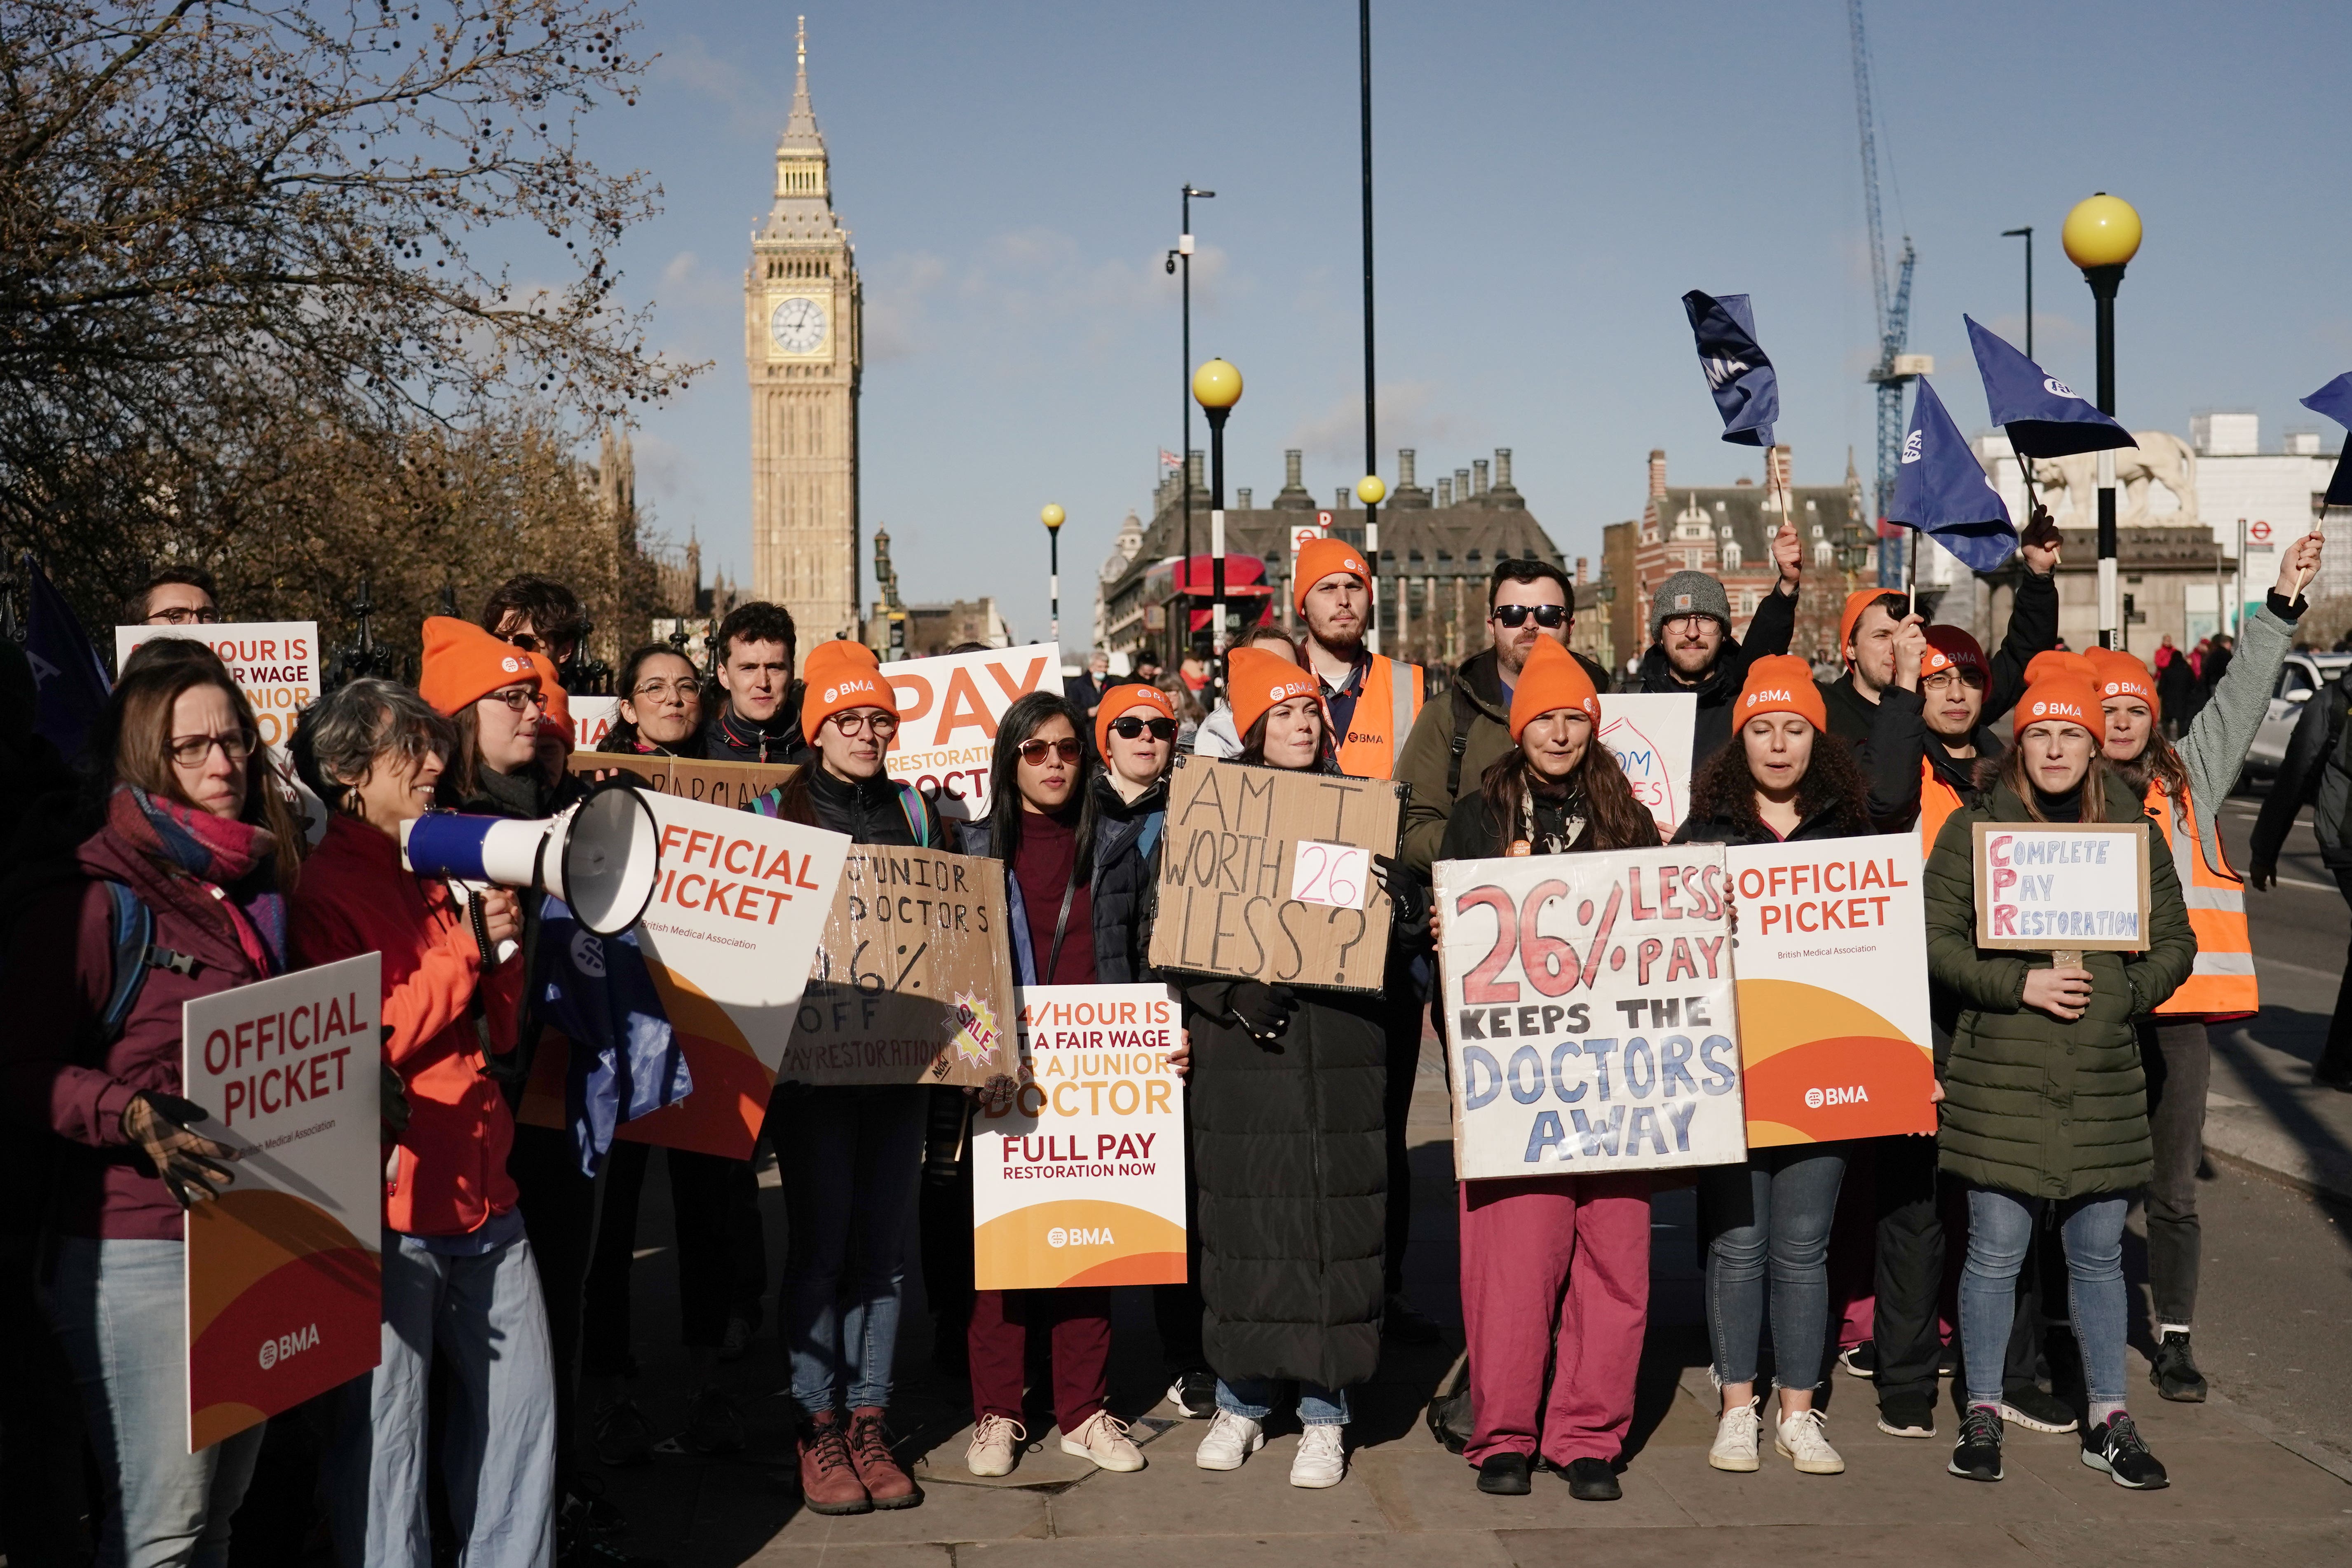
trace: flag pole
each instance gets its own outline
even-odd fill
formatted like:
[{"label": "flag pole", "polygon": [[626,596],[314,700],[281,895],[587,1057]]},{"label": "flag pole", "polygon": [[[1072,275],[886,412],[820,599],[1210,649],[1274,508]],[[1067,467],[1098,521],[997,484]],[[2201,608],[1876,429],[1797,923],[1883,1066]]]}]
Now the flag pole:
[{"label": "flag pole", "polygon": [[1906,546],[1906,594],[1908,597],[1906,616],[1916,615],[1916,587],[1917,553],[1924,538],[1922,531],[1913,530],[1913,537]]}]

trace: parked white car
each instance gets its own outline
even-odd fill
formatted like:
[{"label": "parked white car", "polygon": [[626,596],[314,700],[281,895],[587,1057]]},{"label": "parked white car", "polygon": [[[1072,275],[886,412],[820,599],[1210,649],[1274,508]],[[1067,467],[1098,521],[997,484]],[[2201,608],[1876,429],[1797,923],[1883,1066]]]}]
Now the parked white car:
[{"label": "parked white car", "polygon": [[2245,778],[2268,783],[2277,773],[2305,701],[2321,687],[2337,679],[2352,662],[2352,654],[2298,651],[2290,652],[2282,667],[2262,725],[2249,751],[2244,768]]}]

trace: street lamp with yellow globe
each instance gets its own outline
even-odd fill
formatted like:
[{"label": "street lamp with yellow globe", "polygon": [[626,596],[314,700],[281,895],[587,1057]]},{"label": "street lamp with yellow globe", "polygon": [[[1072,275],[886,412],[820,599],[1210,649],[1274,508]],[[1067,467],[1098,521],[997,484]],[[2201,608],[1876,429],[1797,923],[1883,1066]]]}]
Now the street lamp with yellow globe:
[{"label": "street lamp with yellow globe", "polygon": [[[2101,191],[2075,205],[2064,221],[2061,237],[2067,255],[2081,268],[2095,300],[2096,407],[2112,418],[2115,411],[2114,303],[2127,264],[2135,258],[2142,240],[2140,216],[2128,203]],[[2100,640],[2103,647],[2115,647],[2122,644],[2118,569],[2117,514],[2113,451],[2102,450],[2097,457],[2097,542]]]},{"label": "street lamp with yellow globe", "polygon": [[[1229,414],[1243,394],[1243,379],[1237,368],[1221,358],[1213,358],[1197,368],[1192,381],[1192,395],[1206,415],[1212,433],[1211,458],[1212,652],[1214,658],[1214,684],[1222,691],[1223,681],[1223,659],[1227,645],[1224,510],[1224,488],[1223,468],[1223,435]],[[1190,650],[1190,601],[1187,597],[1186,647]],[[1184,567],[1189,577],[1192,563],[1187,560]]]},{"label": "street lamp with yellow globe", "polygon": [[1049,532],[1049,610],[1051,631],[1050,639],[1059,652],[1058,597],[1058,531],[1066,519],[1065,509],[1057,503],[1048,503],[1041,510],[1039,518]]}]

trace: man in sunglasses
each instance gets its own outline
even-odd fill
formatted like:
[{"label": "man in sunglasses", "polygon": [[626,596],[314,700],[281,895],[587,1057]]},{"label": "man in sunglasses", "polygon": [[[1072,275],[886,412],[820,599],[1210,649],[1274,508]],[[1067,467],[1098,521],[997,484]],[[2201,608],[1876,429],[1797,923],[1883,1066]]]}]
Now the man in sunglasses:
[{"label": "man in sunglasses", "polygon": [[1718,580],[1699,570],[1682,570],[1667,576],[1653,596],[1650,610],[1651,647],[1644,654],[1637,679],[1638,690],[1647,693],[1691,692],[1697,699],[1692,758],[1694,775],[1732,738],[1731,714],[1748,668],[1755,658],[1785,654],[1794,629],[1801,568],[1801,544],[1795,526],[1784,523],[1772,538],[1771,552],[1780,576],[1752,614],[1745,642],[1733,638],[1729,598]]},{"label": "man in sunglasses", "polygon": [[[1435,858],[1454,801],[1477,790],[1486,767],[1511,749],[1507,714],[1518,675],[1539,637],[1567,646],[1575,615],[1573,587],[1559,565],[1538,559],[1498,560],[1489,582],[1487,623],[1492,646],[1461,662],[1445,701],[1429,704],[1412,728],[1393,776],[1413,786],[1405,811],[1401,861],[1425,874]],[[1610,672],[1570,650],[1598,692],[1611,689]]]},{"label": "man in sunglasses", "polygon": [[483,629],[515,647],[544,655],[559,672],[574,659],[588,627],[588,618],[579,597],[563,583],[545,575],[526,573],[509,578],[497,587],[487,601],[479,623]]},{"label": "man in sunglasses", "polygon": [[789,613],[778,605],[756,601],[737,606],[723,619],[719,629],[717,679],[723,699],[704,726],[705,754],[714,760],[804,764],[812,759],[802,721],[803,685],[793,675],[796,648],[796,628]]}]

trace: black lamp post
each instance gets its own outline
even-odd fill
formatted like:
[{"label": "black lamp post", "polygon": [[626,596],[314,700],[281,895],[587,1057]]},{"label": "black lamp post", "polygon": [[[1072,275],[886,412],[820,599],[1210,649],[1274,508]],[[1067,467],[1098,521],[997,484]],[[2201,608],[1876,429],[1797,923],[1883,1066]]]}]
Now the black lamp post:
[{"label": "black lamp post", "polygon": [[1060,505],[1050,503],[1041,510],[1040,517],[1049,534],[1049,592],[1050,639],[1055,647],[1058,659],[1060,647],[1058,613],[1058,532],[1067,515]]},{"label": "black lamp post", "polygon": [[[1179,245],[1166,254],[1166,268],[1171,273],[1181,269],[1181,366],[1185,380],[1182,422],[1183,437],[1179,458],[1182,518],[1183,565],[1179,574],[1180,586],[1189,572],[1192,550],[1192,504],[1190,436],[1192,402],[1190,393],[1192,368],[1190,342],[1190,260],[1196,246],[1190,220],[1190,202],[1193,199],[1214,199],[1216,192],[1194,188],[1187,182],[1182,188],[1182,216]],[[1189,650],[1189,618],[1185,633]]]},{"label": "black lamp post", "polygon": [[1224,488],[1223,467],[1223,433],[1231,410],[1243,393],[1243,380],[1237,369],[1219,357],[1204,363],[1193,374],[1191,384],[1193,397],[1200,403],[1211,425],[1212,554],[1213,620],[1212,624],[1213,679],[1219,690],[1223,685],[1223,658],[1226,647]]}]

